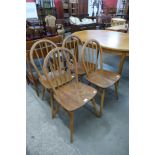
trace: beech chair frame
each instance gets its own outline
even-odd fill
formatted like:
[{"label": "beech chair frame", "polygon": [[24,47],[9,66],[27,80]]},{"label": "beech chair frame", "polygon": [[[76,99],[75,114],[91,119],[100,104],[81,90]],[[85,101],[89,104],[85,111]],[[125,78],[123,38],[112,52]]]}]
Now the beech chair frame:
[{"label": "beech chair frame", "polygon": [[82,77],[85,73],[85,71],[83,67],[82,61],[82,57],[81,54],[82,56],[82,51],[79,51],[79,46],[81,46],[81,50],[83,45],[83,44],[81,40],[78,36],[74,35],[69,35],[71,36],[66,37],[63,42],[62,46],[66,48],[67,48],[73,52],[74,56],[75,56],[78,63],[77,65],[78,69],[78,75],[81,82],[82,78]]},{"label": "beech chair frame", "polygon": [[[34,70],[34,68],[32,64],[31,65],[30,56],[30,50],[32,46],[35,42],[39,41],[41,39],[37,39],[37,40],[26,41],[26,63],[27,67],[26,74],[27,83],[30,84],[28,83],[32,83],[36,92],[37,96],[39,96],[38,86],[39,80],[38,78],[34,76],[33,68]],[[53,42],[58,46],[62,46],[63,38],[61,35],[57,35],[59,36],[47,37],[43,38],[49,40]],[[44,96],[43,94],[43,96],[42,99]]]},{"label": "beech chair frame", "polygon": [[[118,97],[118,82],[120,78],[120,75],[117,73],[116,73],[109,71],[103,69],[103,52],[101,47],[98,41],[94,39],[93,39],[86,41],[84,45],[83,44],[82,53],[82,62],[86,72],[86,77],[90,85],[93,84],[97,87],[98,87],[98,93],[99,93],[101,97],[100,106],[100,117],[102,114],[104,104],[105,90],[105,89],[112,86],[114,83],[115,89],[115,94],[117,99]],[[95,62],[94,55],[96,50],[96,60]],[[88,52],[86,53],[86,48]],[[91,54],[91,50],[92,49],[93,49],[92,52]],[[99,58],[98,54],[99,56],[100,54],[100,60]],[[92,61],[92,60],[94,60],[93,64]],[[95,51],[94,49],[95,47]]]},{"label": "beech chair frame", "polygon": [[[97,91],[92,87],[82,83],[78,81],[78,75],[77,64],[75,56],[73,55],[69,49],[62,47],[58,47],[49,52],[44,61],[43,67],[46,78],[51,89],[51,106],[52,118],[54,118],[59,110],[59,108],[60,104],[62,108],[69,114],[70,122],[70,140],[71,144],[73,142],[74,122],[74,111],[85,105],[90,100],[95,111],[96,116],[99,116],[99,114],[96,107],[96,103],[94,97],[96,95]],[[73,72],[72,68],[76,69],[74,71],[76,72]],[[54,102],[55,100],[57,103],[56,105]],[[49,72],[51,73],[49,77]]]},{"label": "beech chair frame", "polygon": [[[52,49],[57,47],[57,45],[51,41],[47,39],[41,39],[37,41],[32,45],[30,52],[30,59],[31,63],[33,66],[38,75],[40,83],[41,83],[43,88],[42,91],[42,99],[44,98],[45,92],[45,91],[49,89],[47,86],[45,77],[43,71],[43,61],[46,56]],[[37,61],[39,65],[36,65],[36,61]],[[41,61],[40,59],[42,59],[42,63]],[[39,69],[40,67],[41,71]]]}]

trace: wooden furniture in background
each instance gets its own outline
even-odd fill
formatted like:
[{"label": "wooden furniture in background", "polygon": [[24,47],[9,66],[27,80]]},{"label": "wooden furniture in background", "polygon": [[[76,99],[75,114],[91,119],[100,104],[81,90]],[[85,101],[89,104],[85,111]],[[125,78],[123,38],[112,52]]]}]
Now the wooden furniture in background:
[{"label": "wooden furniture in background", "polygon": [[77,16],[78,18],[79,14],[79,4],[78,0],[69,0],[69,12],[70,16]]},{"label": "wooden furniture in background", "polygon": [[112,15],[110,16],[115,17],[117,8],[113,7],[109,7],[111,8],[107,8],[107,14]]},{"label": "wooden furniture in background", "polygon": [[[105,89],[110,87],[113,85],[115,85],[115,94],[118,98],[117,85],[118,87],[117,82],[120,78],[120,75],[116,73],[106,70],[103,69],[103,54],[101,50],[102,50],[100,46],[99,42],[93,39],[86,41],[82,49],[82,57],[83,63],[86,73],[87,76],[86,77],[89,82],[93,84],[99,88],[98,92],[99,92],[101,96],[100,107],[100,115],[102,114],[103,106],[104,103]],[[100,54],[100,58],[99,60],[99,56]],[[98,63],[99,61],[99,65]]]},{"label": "wooden furniture in background", "polygon": [[45,1],[39,0],[39,3],[37,5],[37,11],[39,20],[43,21],[41,22],[46,22],[44,21],[45,17],[49,14],[51,14],[56,17],[57,17],[57,12],[55,7],[51,5],[51,1],[49,0],[45,0],[47,1],[43,0]]},{"label": "wooden furniture in background", "polygon": [[69,0],[63,0],[62,3],[62,8],[63,6],[62,10],[63,8],[64,19],[68,19],[70,15],[69,12]]},{"label": "wooden furniture in background", "polygon": [[127,33],[128,31],[128,24],[123,24],[125,25],[119,25],[105,28],[107,29],[105,30],[115,31]]},{"label": "wooden furniture in background", "polygon": [[[52,116],[54,118],[59,109],[59,105],[68,112],[70,119],[70,140],[71,144],[73,142],[74,122],[74,111],[80,108],[85,105],[88,101],[92,101],[93,106],[95,110],[97,116],[98,116],[98,112],[96,110],[96,104],[94,98],[97,92],[96,89],[93,88],[87,85],[80,82],[78,82],[77,68],[77,64],[76,60],[74,56],[70,51],[71,50],[62,47],[58,47],[49,52],[45,59],[43,67],[45,75],[47,80],[48,86],[48,88],[51,88],[51,94],[57,102],[56,106],[53,101],[53,98],[51,98]],[[71,68],[75,68],[75,72],[73,73]]]},{"label": "wooden furniture in background", "polygon": [[34,41],[26,41],[26,77],[28,85],[30,83],[33,85],[36,92],[37,96],[39,96],[38,87],[38,79],[36,73],[35,71],[34,73],[34,69],[30,61],[30,50],[32,46],[34,43]]},{"label": "wooden furniture in background", "polygon": [[56,35],[58,36],[51,37],[47,37],[43,38],[49,40],[53,42],[59,47],[61,47],[63,42],[63,36],[61,35]]},{"label": "wooden furniture in background", "polygon": [[122,74],[123,67],[125,60],[126,56],[130,55],[129,54],[129,34],[127,33],[116,32],[112,31],[104,30],[84,30],[86,31],[81,31],[73,33],[75,35],[79,37],[82,41],[82,42],[86,42],[88,40],[93,39],[95,38],[100,44],[102,48],[103,52],[108,53],[114,54],[116,55],[120,55],[120,60],[118,69],[118,73],[121,74]]},{"label": "wooden furniture in background", "polygon": [[[82,19],[83,18],[87,17],[88,15],[88,0],[78,0],[78,1],[76,0],[76,3],[74,4],[77,4],[76,7],[71,5],[73,2],[69,0],[55,0],[55,6],[57,10],[58,13],[56,14],[58,15],[57,18],[59,20],[65,20],[63,21],[64,25],[63,23],[65,31],[66,32],[73,32],[72,29],[72,28],[69,21],[69,17],[72,15],[76,16]],[[77,9],[72,9],[75,8]],[[80,7],[77,7],[78,6]]]},{"label": "wooden furniture in background", "polygon": [[79,37],[78,37],[74,35],[69,35],[71,36],[66,37],[63,42],[63,47],[67,48],[73,53],[76,58],[77,62],[77,67],[79,79],[82,80],[82,77],[85,73],[85,71],[83,67],[82,62],[81,51],[83,44]]},{"label": "wooden furniture in background", "polygon": [[93,30],[97,28],[95,27],[99,24],[95,23],[90,23],[92,24],[85,24],[77,25],[71,24],[71,32],[73,33],[77,31],[88,30]]},{"label": "wooden furniture in background", "polygon": [[75,16],[80,18],[84,18],[84,17],[88,16],[88,0],[62,0],[62,8],[64,15],[64,17],[67,21],[70,16]]},{"label": "wooden furniture in background", "polygon": [[121,18],[112,18],[111,21],[111,26],[124,25],[125,25],[126,21],[125,19]]},{"label": "wooden furniture in background", "polygon": [[89,15],[88,12],[88,0],[78,0],[79,4],[79,17],[82,18],[87,17]]}]

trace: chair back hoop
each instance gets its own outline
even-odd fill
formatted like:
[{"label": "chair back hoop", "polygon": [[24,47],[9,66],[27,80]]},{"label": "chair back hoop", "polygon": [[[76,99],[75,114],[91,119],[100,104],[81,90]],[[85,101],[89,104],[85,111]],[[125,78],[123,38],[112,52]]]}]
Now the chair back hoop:
[{"label": "chair back hoop", "polygon": [[[98,67],[98,61],[102,62],[98,59],[99,57],[99,53],[101,56],[101,47],[98,41],[94,39],[89,39],[91,40],[86,41],[84,45],[83,44],[82,53],[82,63],[86,72],[86,74],[88,77],[90,73],[95,71]],[[100,64],[101,66],[101,63]]]},{"label": "chair back hoop", "polygon": [[44,59],[46,56],[52,49],[57,47],[57,45],[51,41],[46,39],[41,39],[37,41],[32,45],[32,46],[30,50],[30,59],[31,63],[36,71],[40,79],[41,77],[42,79],[43,74],[44,76],[43,69],[43,65]]},{"label": "chair back hoop", "polygon": [[[44,61],[43,68],[45,76],[50,87],[53,89],[54,93],[56,93],[56,89],[68,83],[74,79],[76,80],[76,83],[78,83],[78,82],[77,63],[75,57],[70,51],[69,49],[62,47],[57,47],[49,52],[46,57]],[[73,72],[73,67],[74,69],[75,72]]]},{"label": "chair back hoop", "polygon": [[32,66],[30,62],[30,50],[32,46],[34,43],[34,41],[32,40],[30,41],[26,41],[26,72],[28,72],[29,71],[32,75]]},{"label": "chair back hoop", "polygon": [[72,34],[72,35],[67,36],[64,40],[62,46],[69,49],[75,56],[77,61],[78,62],[82,62],[81,56],[81,52],[80,45],[82,49],[83,44],[81,40],[78,36]]}]

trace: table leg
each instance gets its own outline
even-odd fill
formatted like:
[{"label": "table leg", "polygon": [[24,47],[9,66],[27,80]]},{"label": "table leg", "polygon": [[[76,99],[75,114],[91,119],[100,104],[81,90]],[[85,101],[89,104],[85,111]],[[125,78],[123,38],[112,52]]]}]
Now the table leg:
[{"label": "table leg", "polygon": [[121,57],[121,59],[119,64],[118,73],[121,75],[122,74],[124,62],[125,62],[126,54],[122,54]]},{"label": "table leg", "polygon": [[[123,70],[123,66],[125,61],[126,56],[127,55],[123,54],[122,53],[120,62],[119,65],[118,72],[121,76]],[[117,81],[116,86],[117,84],[117,88],[118,88],[119,82],[121,80]],[[117,91],[118,91],[118,90],[117,89]]]}]

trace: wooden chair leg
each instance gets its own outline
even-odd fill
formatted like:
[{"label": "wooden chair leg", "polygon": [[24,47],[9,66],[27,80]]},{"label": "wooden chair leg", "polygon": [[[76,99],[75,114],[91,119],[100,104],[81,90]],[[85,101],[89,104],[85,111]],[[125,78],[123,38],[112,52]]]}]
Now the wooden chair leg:
[{"label": "wooden chair leg", "polygon": [[61,106],[57,103],[54,103],[54,100],[53,93],[54,92],[50,91],[51,99],[50,103],[51,101],[51,111],[52,119],[55,118],[56,115],[59,110],[59,106]]},{"label": "wooden chair leg", "polygon": [[45,93],[46,89],[43,85],[42,89],[43,87],[42,92],[42,101],[44,98]]},{"label": "wooden chair leg", "polygon": [[70,143],[73,143],[73,139],[74,127],[74,112],[69,112],[70,122]]},{"label": "wooden chair leg", "polygon": [[104,102],[105,90],[104,88],[103,91],[101,95],[100,110],[100,117],[102,114]]},{"label": "wooden chair leg", "polygon": [[51,90],[50,93],[50,99],[51,109],[51,113],[53,119],[54,117],[54,103],[53,94]]},{"label": "wooden chair leg", "polygon": [[30,83],[30,81],[28,77],[26,75],[26,79],[28,86]]},{"label": "wooden chair leg", "polygon": [[91,101],[95,111],[96,116],[99,117],[100,115],[100,114],[97,109],[96,104],[96,102],[94,98],[91,100]]},{"label": "wooden chair leg", "polygon": [[59,104],[58,103],[54,103],[53,101],[53,117],[54,119],[56,115],[59,110]]},{"label": "wooden chair leg", "polygon": [[39,98],[38,86],[36,82],[32,83],[34,84],[34,87],[37,95]]},{"label": "wooden chair leg", "polygon": [[123,54],[122,53],[119,65],[118,72],[121,76],[122,73],[124,64],[126,56],[127,55]]},{"label": "wooden chair leg", "polygon": [[118,100],[118,82],[117,82],[114,84],[115,88],[115,95]]}]

